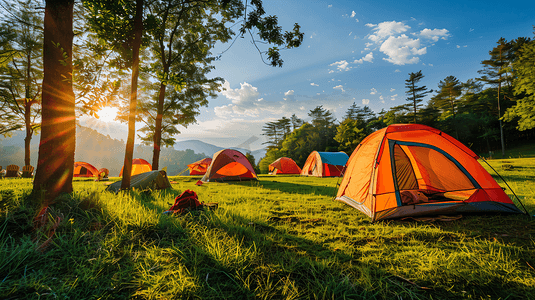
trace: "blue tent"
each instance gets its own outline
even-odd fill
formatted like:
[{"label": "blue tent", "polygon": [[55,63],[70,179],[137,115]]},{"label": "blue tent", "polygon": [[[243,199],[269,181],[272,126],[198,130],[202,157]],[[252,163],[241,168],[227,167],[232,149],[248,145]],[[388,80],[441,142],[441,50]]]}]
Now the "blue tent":
[{"label": "blue tent", "polygon": [[321,152],[313,151],[309,156],[302,169],[301,175],[305,176],[328,177],[336,177],[341,176],[344,167],[349,158],[347,154],[343,152]]}]

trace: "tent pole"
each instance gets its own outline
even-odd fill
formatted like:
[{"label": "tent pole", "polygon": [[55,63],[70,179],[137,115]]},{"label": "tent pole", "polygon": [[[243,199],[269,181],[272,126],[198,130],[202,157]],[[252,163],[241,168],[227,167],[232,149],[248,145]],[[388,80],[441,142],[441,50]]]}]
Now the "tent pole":
[{"label": "tent pole", "polygon": [[484,158],[480,157],[498,176],[502,179],[509,189],[513,194],[516,198],[523,208],[527,215],[529,215],[528,211],[527,210],[524,205],[515,193],[502,176],[488,163]]}]

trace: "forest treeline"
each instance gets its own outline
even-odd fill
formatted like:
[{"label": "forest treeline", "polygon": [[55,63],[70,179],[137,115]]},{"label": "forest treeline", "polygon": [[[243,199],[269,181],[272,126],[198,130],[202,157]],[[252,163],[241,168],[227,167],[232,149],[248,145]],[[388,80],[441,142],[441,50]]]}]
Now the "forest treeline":
[{"label": "forest treeline", "polygon": [[445,78],[433,86],[423,85],[424,75],[421,71],[410,73],[405,81],[406,103],[375,113],[367,106],[360,106],[354,103],[348,108],[342,120],[336,120],[331,112],[319,105],[309,112],[310,122],[305,122],[294,115],[290,118],[285,117],[265,124],[263,130],[268,150],[265,157],[259,162],[258,167],[262,173],[267,173],[269,164],[280,157],[291,157],[302,167],[311,151],[343,151],[350,155],[359,143],[369,134],[388,125],[399,123],[419,123],[439,129],[456,138],[481,156],[488,157],[503,151],[508,147],[535,140],[535,57],[535,40],[523,37],[508,41],[500,39],[495,47],[489,51],[489,58],[481,62],[481,68],[478,72],[479,77],[462,82],[452,75]]}]

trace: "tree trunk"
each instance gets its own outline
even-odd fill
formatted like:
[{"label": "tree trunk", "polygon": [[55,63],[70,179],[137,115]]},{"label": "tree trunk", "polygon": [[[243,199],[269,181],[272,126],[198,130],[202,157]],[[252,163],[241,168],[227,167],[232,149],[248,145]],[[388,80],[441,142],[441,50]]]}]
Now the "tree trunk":
[{"label": "tree trunk", "polygon": [[24,140],[25,140],[25,160],[24,158],[25,166],[30,165],[31,161],[30,152],[30,142],[32,137],[33,131],[31,125],[31,106],[34,102],[30,100],[31,94],[30,96],[31,74],[31,52],[29,52],[27,56],[27,63],[26,78],[24,106],[26,136]]},{"label": "tree trunk", "polygon": [[33,189],[34,192],[45,190],[47,195],[46,199],[51,200],[55,198],[61,193],[69,193],[73,191],[72,185],[75,145],[76,140],[75,133],[76,128],[75,119],[75,99],[72,86],[72,66],[73,14],[74,0],[46,0],[44,24],[43,65],[44,75],[42,93],[42,117],[41,134],[37,166]]},{"label": "tree trunk", "polygon": [[159,170],[159,160],[161,148],[162,123],[163,119],[163,109],[165,97],[166,85],[162,83],[161,84],[159,93],[159,97],[157,110],[157,114],[155,122],[155,130],[153,138],[154,143],[153,156],[152,166],[153,170]]},{"label": "tree trunk", "polygon": [[143,0],[136,0],[136,13],[134,21],[134,32],[133,53],[132,76],[130,102],[128,124],[128,135],[125,153],[123,172],[123,177],[121,186],[121,190],[129,189],[130,186],[133,156],[135,137],[135,126],[137,103],[137,90],[139,71],[139,51],[141,44],[141,40],[143,28],[142,20],[143,4]]}]

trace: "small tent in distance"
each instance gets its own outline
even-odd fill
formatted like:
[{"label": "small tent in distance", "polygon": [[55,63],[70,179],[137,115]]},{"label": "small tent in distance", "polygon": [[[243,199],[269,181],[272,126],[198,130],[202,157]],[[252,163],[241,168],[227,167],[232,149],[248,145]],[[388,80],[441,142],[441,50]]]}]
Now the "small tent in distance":
[{"label": "small tent in distance", "polygon": [[204,175],[206,172],[212,161],[212,158],[205,158],[203,159],[187,165],[189,170],[189,175]]},{"label": "small tent in distance", "polygon": [[99,173],[99,170],[92,165],[88,163],[84,162],[75,162],[74,164],[74,168],[73,177],[97,177]]},{"label": "small tent in distance", "polygon": [[213,155],[212,162],[208,168],[201,181],[205,182],[220,181],[234,181],[257,180],[257,176],[252,166],[247,158],[239,151],[231,149],[223,149]]},{"label": "small tent in distance", "polygon": [[299,174],[301,173],[301,169],[296,163],[293,159],[286,157],[281,157],[276,160],[269,165],[269,173],[270,171],[273,175],[292,174]]},{"label": "small tent in distance", "polygon": [[494,212],[521,213],[493,178],[476,160],[480,157],[454,138],[439,130],[424,125],[414,124],[394,124],[372,133],[359,144],[349,159],[343,179],[335,199],[344,202],[368,215],[373,221],[393,218],[456,213],[481,213]]},{"label": "small tent in distance", "polygon": [[301,174],[303,176],[330,177],[337,177],[341,176],[345,165],[349,157],[346,153],[342,152],[323,152],[313,151],[308,157],[302,169]]},{"label": "small tent in distance", "polygon": [[[152,171],[152,166],[145,160],[140,158],[136,158],[132,160],[132,167],[131,176],[132,176],[143,173]],[[122,177],[124,167],[124,165],[122,169],[121,169],[119,177]]]}]

